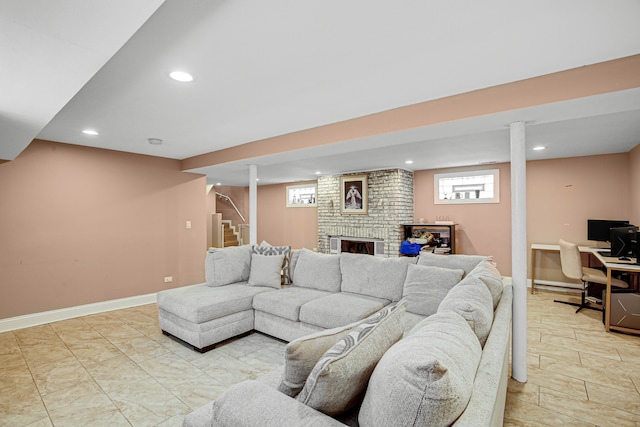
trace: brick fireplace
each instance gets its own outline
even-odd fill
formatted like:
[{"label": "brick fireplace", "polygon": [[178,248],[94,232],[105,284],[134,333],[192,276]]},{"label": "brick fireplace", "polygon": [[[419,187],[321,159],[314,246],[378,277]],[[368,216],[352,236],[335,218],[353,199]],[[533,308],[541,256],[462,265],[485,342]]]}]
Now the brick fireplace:
[{"label": "brick fireplace", "polygon": [[[393,169],[367,172],[368,193],[368,213],[364,215],[355,215],[341,214],[340,175],[319,177],[317,193],[318,209],[318,234],[319,238],[318,251],[324,253],[336,252],[335,243],[332,251],[331,244],[331,238],[339,237],[341,241],[375,241],[378,246],[377,254],[380,255],[380,246],[384,247],[384,256],[398,256],[403,236],[401,224],[413,222],[413,173],[402,169]],[[355,243],[350,248],[359,246]]]}]

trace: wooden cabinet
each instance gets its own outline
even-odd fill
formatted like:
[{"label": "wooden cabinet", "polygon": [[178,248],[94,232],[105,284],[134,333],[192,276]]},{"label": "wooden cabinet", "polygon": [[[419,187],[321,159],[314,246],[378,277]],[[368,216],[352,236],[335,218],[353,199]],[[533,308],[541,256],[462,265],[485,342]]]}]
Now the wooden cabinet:
[{"label": "wooden cabinet", "polygon": [[455,230],[457,224],[434,224],[430,223],[422,224],[403,224],[404,240],[408,239],[414,243],[420,244],[423,248],[433,248],[433,252],[447,254],[449,253],[456,254]]}]

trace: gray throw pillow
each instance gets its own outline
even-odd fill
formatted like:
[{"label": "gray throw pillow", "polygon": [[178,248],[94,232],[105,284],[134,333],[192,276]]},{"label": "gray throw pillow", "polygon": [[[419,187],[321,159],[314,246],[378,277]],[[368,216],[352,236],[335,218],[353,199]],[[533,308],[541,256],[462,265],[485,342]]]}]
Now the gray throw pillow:
[{"label": "gray throw pillow", "polygon": [[230,247],[220,248],[209,248],[205,262],[205,277],[207,285],[212,287],[221,286],[233,283],[245,281],[249,279],[251,260],[251,249],[249,245]]},{"label": "gray throw pillow", "polygon": [[477,339],[463,318],[452,312],[435,314],[423,320],[404,338],[388,349],[379,362],[371,376],[365,396],[360,409],[358,421],[361,427],[415,426],[450,426],[465,409],[471,396],[475,377],[481,355],[481,349]]},{"label": "gray throw pillow", "polygon": [[407,312],[413,313],[425,316],[429,316],[436,313],[440,303],[451,289],[461,280],[464,273],[463,269],[451,269],[429,266],[409,265],[403,289],[403,298],[407,300]]},{"label": "gray throw pillow", "polygon": [[282,267],[284,255],[277,255],[269,256],[256,254],[252,254],[250,274],[248,284],[252,286],[262,286],[275,288],[279,289],[281,287]]},{"label": "gray throw pillow", "polygon": [[283,255],[282,273],[281,280],[281,285],[290,284],[290,274],[291,246],[273,246],[263,241],[260,246],[256,245],[252,245],[252,254],[256,254],[268,256],[274,256]]},{"label": "gray throw pillow", "polygon": [[450,291],[442,301],[438,309],[438,313],[445,311],[452,311],[462,316],[467,322],[476,335],[481,345],[484,346],[492,325],[493,319],[493,303],[491,295],[488,289],[479,278],[470,276],[464,279]]},{"label": "gray throw pillow", "polygon": [[343,337],[363,321],[358,321],[348,325],[316,332],[297,339],[288,343],[285,348],[285,363],[283,377],[278,390],[289,396],[294,397],[301,391],[307,378],[318,361],[337,341]]},{"label": "gray throw pillow", "polygon": [[370,376],[379,360],[389,348],[401,338],[404,329],[402,318],[405,312],[405,301],[403,300],[393,305],[388,306],[358,325],[342,338],[323,355],[314,367],[296,399],[306,405],[331,416],[337,415],[349,409],[355,405],[366,389]]}]

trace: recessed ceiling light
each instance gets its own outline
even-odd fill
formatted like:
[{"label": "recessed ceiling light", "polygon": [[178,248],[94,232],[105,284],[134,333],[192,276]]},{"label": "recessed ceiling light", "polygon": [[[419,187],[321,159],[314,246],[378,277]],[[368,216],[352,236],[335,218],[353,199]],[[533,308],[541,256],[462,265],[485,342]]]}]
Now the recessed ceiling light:
[{"label": "recessed ceiling light", "polygon": [[219,186],[221,186],[221,184],[222,183],[218,182],[214,185]]},{"label": "recessed ceiling light", "polygon": [[182,82],[190,82],[194,79],[192,75],[186,72],[180,71],[174,71],[169,74],[171,78],[177,81]]},{"label": "recessed ceiling light", "polygon": [[547,148],[544,146],[537,146],[533,147],[534,152],[535,151],[539,151],[544,150]]},{"label": "recessed ceiling light", "polygon": [[100,134],[100,133],[94,130],[88,129],[86,129],[81,132],[88,135],[90,135],[95,136]]},{"label": "recessed ceiling light", "polygon": [[406,159],[405,164],[413,164],[413,160],[407,160]]},{"label": "recessed ceiling light", "polygon": [[148,143],[152,145],[161,145],[163,143],[162,139],[156,138],[148,138]]},{"label": "recessed ceiling light", "polygon": [[320,171],[316,171],[315,174],[315,175],[319,175],[322,173]]}]

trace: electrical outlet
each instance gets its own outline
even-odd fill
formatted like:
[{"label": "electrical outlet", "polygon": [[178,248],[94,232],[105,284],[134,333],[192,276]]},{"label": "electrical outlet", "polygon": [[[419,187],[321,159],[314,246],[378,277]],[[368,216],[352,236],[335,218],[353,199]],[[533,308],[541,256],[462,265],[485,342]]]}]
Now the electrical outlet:
[{"label": "electrical outlet", "polygon": [[185,223],[185,225],[186,229],[190,229],[192,228],[191,225],[191,221],[187,220]]},{"label": "electrical outlet", "polygon": [[171,276],[167,276],[165,277],[164,278],[164,283],[169,283],[173,281],[173,277]]}]

